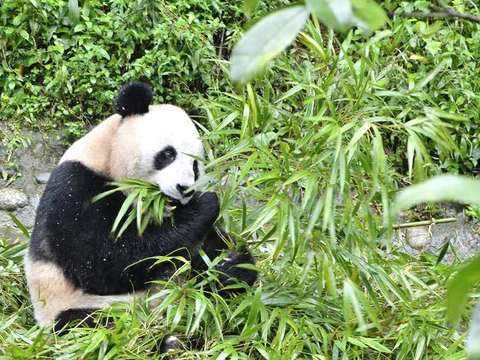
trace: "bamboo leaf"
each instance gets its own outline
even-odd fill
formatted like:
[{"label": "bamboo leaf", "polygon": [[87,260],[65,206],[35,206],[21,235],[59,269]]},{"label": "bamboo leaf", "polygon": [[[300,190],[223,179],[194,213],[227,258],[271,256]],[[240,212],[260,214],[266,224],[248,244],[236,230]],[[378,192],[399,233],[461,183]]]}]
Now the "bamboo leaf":
[{"label": "bamboo leaf", "polygon": [[137,195],[134,191],[128,195],[126,199],[122,205],[112,227],[112,232],[116,232],[117,229],[120,223],[133,203],[134,202]]},{"label": "bamboo leaf", "polygon": [[29,239],[30,239],[30,235],[29,231],[26,227],[13,213],[9,212],[7,212],[8,216],[10,217],[12,221],[26,238]]},{"label": "bamboo leaf", "polygon": [[[122,225],[116,236],[117,239],[120,238],[127,229],[130,224],[132,224],[135,219],[136,213],[137,212],[133,209],[132,209],[129,214],[129,215]],[[114,230],[113,232],[115,232]]]}]

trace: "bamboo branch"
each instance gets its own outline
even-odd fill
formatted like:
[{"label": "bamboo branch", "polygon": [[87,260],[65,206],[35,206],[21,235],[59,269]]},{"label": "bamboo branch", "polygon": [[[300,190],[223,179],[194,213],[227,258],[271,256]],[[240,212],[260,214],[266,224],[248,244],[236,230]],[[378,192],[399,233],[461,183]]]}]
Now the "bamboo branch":
[{"label": "bamboo branch", "polygon": [[430,220],[413,222],[409,223],[405,223],[397,224],[393,225],[393,228],[396,229],[406,228],[422,226],[427,226],[436,224],[449,223],[456,222],[458,218],[453,218],[435,219],[433,218]]},{"label": "bamboo branch", "polygon": [[469,21],[474,22],[480,23],[480,16],[476,16],[476,15],[457,12],[457,11],[450,7],[431,6],[432,12],[413,12],[409,13],[397,14],[396,12],[390,13],[391,17],[395,16],[399,16],[407,18],[417,18],[440,19],[461,19]]}]

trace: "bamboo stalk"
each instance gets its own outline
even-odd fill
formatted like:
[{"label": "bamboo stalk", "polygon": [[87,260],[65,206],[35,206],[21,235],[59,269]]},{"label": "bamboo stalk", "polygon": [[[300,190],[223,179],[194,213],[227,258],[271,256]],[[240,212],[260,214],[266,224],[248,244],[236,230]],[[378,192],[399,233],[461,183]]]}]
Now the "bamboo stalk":
[{"label": "bamboo stalk", "polygon": [[395,224],[393,226],[394,229],[398,229],[405,228],[421,226],[427,226],[435,224],[450,223],[456,222],[458,218],[451,217],[453,218],[436,219],[432,218],[431,220],[420,221],[407,223]]},{"label": "bamboo stalk", "polygon": [[433,19],[460,19],[480,23],[480,16],[458,12],[451,7],[431,6],[432,12],[415,12],[399,14],[393,13],[389,14],[391,18],[396,15],[401,17],[408,18],[416,18],[420,19],[424,18]]}]

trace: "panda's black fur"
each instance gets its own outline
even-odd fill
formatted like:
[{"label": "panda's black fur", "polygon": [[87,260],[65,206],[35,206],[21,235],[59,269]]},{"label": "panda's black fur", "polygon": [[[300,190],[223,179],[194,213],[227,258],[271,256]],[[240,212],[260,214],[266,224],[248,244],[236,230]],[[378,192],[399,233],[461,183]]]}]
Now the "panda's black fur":
[{"label": "panda's black fur", "polygon": [[128,292],[144,290],[150,281],[169,276],[166,265],[152,267],[154,260],[142,260],[161,255],[175,254],[189,257],[188,251],[193,251],[196,246],[202,242],[218,216],[218,201],[215,193],[205,193],[196,196],[185,206],[178,204],[174,212],[173,219],[166,219],[161,226],[148,226],[143,236],[139,236],[134,225],[130,226],[119,239],[112,238],[111,231],[112,225],[125,199],[124,194],[118,193],[99,201],[92,203],[92,198],[99,193],[106,190],[108,182],[112,180],[96,173],[78,162],[66,162],[59,165],[52,173],[38,208],[38,217],[32,237],[30,247],[33,260],[53,261],[62,268],[65,276],[74,286],[92,294],[103,295],[123,294]]},{"label": "panda's black fur", "polygon": [[[88,296],[107,296],[128,294],[148,289],[152,280],[165,279],[172,274],[173,266],[165,263],[153,266],[157,256],[180,255],[192,260],[192,269],[200,271],[205,269],[205,264],[198,254],[201,247],[211,259],[227,248],[221,237],[228,235],[220,233],[213,227],[220,211],[217,195],[211,192],[195,194],[184,206],[178,202],[172,216],[165,219],[161,225],[149,225],[142,236],[138,235],[135,224],[130,225],[120,238],[114,239],[111,234],[112,225],[125,199],[124,195],[118,192],[97,202],[91,201],[95,196],[106,190],[112,178],[75,160],[68,160],[62,162],[53,170],[39,204],[34,229],[25,262],[31,297],[37,307],[43,306],[33,292],[36,288],[31,284],[40,279],[42,291],[47,291],[48,301],[55,302],[56,296],[61,298],[63,294],[53,293],[48,289],[49,278],[62,283],[72,297],[77,289]],[[236,267],[237,264],[255,262],[249,251],[245,249],[238,252],[230,252],[227,259],[218,265],[221,283],[228,286],[235,278],[252,286],[257,276],[255,271]],[[117,104],[122,117],[147,112],[152,96],[150,87],[136,83],[121,89]],[[92,323],[92,318],[87,315],[97,309],[86,302],[85,306],[65,307],[54,313],[56,329],[61,329],[72,320],[88,318],[86,324]],[[39,322],[50,323],[53,314],[47,313]],[[222,295],[231,295],[226,290]]]}]

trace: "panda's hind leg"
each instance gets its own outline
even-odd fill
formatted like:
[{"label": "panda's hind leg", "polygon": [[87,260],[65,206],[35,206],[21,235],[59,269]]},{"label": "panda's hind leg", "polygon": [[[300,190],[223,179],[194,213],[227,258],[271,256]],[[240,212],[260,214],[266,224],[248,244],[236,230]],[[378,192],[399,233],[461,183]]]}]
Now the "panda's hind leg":
[{"label": "panda's hind leg", "polygon": [[92,314],[99,309],[89,308],[79,308],[77,309],[70,309],[63,311],[56,317],[55,322],[54,331],[60,335],[66,334],[67,330],[80,322],[84,327],[95,327],[95,320]]}]

